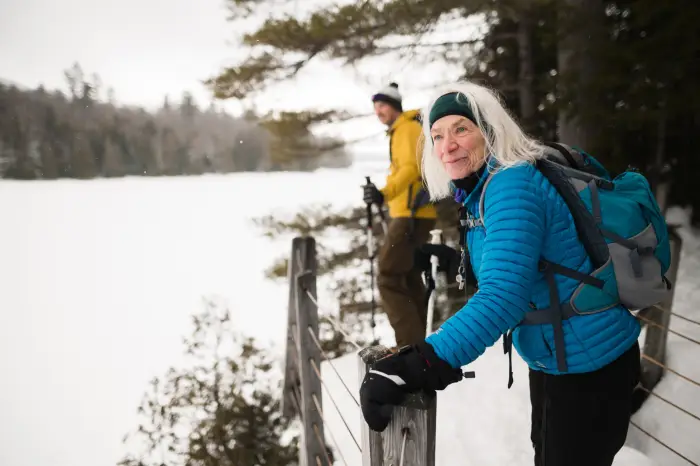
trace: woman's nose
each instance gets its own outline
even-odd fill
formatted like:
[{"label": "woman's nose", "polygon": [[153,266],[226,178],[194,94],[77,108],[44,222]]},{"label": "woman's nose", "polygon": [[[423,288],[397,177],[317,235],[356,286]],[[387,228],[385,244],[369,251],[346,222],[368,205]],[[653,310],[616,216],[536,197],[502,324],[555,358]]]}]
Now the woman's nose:
[{"label": "woman's nose", "polygon": [[447,152],[450,153],[455,151],[458,147],[458,145],[454,139],[448,137],[445,142],[445,147]]}]

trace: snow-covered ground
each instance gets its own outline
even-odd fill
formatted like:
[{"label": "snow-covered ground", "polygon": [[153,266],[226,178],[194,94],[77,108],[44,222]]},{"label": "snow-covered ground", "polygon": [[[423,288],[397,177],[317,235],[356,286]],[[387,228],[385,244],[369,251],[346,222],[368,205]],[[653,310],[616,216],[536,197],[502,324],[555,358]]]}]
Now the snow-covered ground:
[{"label": "snow-covered ground", "polygon": [[[497,466],[503,465],[529,466],[533,464],[533,452],[529,437],[529,419],[530,413],[527,368],[520,358],[514,357],[514,384],[509,391],[506,386],[507,378],[507,360],[497,344],[470,366],[477,374],[476,378],[449,387],[437,396],[436,465]],[[333,370],[326,365],[322,370],[322,375],[345,420],[353,430],[351,436],[324,390],[323,401],[327,442],[340,452],[336,464],[343,465],[341,455],[349,465],[361,465],[361,456],[352,436],[359,442],[361,413]],[[334,360],[333,364],[353,392],[355,397],[358,389],[358,362],[354,354]],[[616,458],[614,466],[658,466],[682,463],[664,462],[654,463],[641,452],[633,448],[625,447]],[[338,441],[337,448],[331,439],[331,435]],[[690,438],[693,434],[689,433],[683,434]],[[696,433],[700,426],[695,426]]]},{"label": "snow-covered ground", "polygon": [[[182,350],[181,337],[189,332],[189,316],[201,309],[201,297],[215,295],[227,300],[242,332],[274,344],[279,352],[284,350],[287,296],[286,284],[266,281],[264,271],[278,255],[289,254],[289,241],[273,242],[263,237],[250,219],[272,213],[289,214],[308,204],[330,203],[338,207],[359,205],[365,174],[380,180],[386,155],[365,154],[349,169],[296,173],[270,173],[154,179],[140,178],[92,181],[25,182],[0,181],[0,210],[4,222],[0,234],[0,375],[0,466],[114,466],[123,454],[122,436],[136,427],[136,410],[149,380],[177,362]],[[515,357],[516,383],[509,392],[506,388],[507,360],[495,346],[473,365],[478,378],[449,388],[438,400],[438,464],[529,465],[527,375],[521,362]],[[696,462],[700,462],[700,423],[653,398],[635,420]],[[700,268],[699,241],[688,233],[675,310],[700,319],[697,272]],[[700,416],[700,389],[669,374],[657,389]],[[700,350],[671,335],[669,339],[669,365],[700,380],[697,363]],[[359,432],[359,412],[326,365],[323,373],[351,426]],[[358,465],[354,444],[330,404],[324,407],[348,464]],[[636,432],[630,433],[629,444],[652,457],[661,465],[683,464]],[[351,354],[334,362],[356,384],[356,360]],[[673,319],[673,327],[700,338],[700,329]]]},{"label": "snow-covered ground", "polygon": [[[655,397],[650,397],[641,410],[633,419],[638,425],[696,464],[700,464],[700,421]],[[687,226],[687,214],[679,209],[671,209],[667,215],[668,223],[682,225],[679,231],[683,239],[683,249],[674,297],[673,310],[677,314],[700,322],[700,232],[694,231]],[[700,345],[672,333],[668,334],[666,363],[668,367],[697,382],[700,381]],[[671,373],[667,373],[653,392],[700,418],[700,387]],[[662,466],[682,466],[690,464],[633,427],[628,438],[628,444],[644,452]],[[700,342],[700,326],[671,315],[670,329]]]},{"label": "snow-covered ground", "polygon": [[265,280],[264,271],[277,256],[289,254],[290,241],[277,244],[262,236],[250,219],[272,213],[292,214],[304,205],[329,202],[340,207],[360,203],[364,175],[378,176],[370,159],[360,166],[342,170],[321,170],[314,173],[266,173],[155,179],[139,178],[92,181],[19,182],[0,180],[0,258],[0,466],[114,466],[122,454],[122,437],[136,427],[136,410],[151,378],[162,373],[182,355],[182,337],[190,332],[190,315],[202,310],[201,297],[217,296],[227,300],[241,332],[278,345],[277,351],[284,351],[287,297],[286,284]]}]

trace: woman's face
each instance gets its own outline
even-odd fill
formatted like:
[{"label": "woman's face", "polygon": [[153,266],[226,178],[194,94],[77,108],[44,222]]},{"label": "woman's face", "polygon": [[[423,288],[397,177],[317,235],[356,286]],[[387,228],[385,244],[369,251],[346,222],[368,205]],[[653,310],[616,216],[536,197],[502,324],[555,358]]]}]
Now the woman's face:
[{"label": "woman's face", "polygon": [[459,115],[448,115],[436,121],[431,128],[431,136],[433,140],[433,147],[434,155],[438,157],[452,180],[456,180],[466,177],[480,169],[484,162],[485,146],[485,140],[481,131],[471,120]]}]

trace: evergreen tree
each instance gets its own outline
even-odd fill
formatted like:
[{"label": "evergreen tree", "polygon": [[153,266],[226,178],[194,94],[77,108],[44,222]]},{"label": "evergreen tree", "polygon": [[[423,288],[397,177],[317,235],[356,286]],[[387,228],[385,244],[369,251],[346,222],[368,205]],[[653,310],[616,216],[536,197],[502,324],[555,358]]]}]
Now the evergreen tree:
[{"label": "evergreen tree", "polygon": [[[700,30],[694,26],[700,19],[700,4],[676,1],[630,0],[613,1],[599,0],[509,0],[502,1],[388,0],[384,2],[362,2],[341,6],[319,6],[302,18],[284,10],[290,3],[281,1],[256,30],[240,36],[241,44],[252,51],[247,58],[206,81],[218,98],[244,98],[293,77],[313,59],[352,64],[368,58],[407,56],[414,66],[436,60],[463,68],[463,76],[494,88],[528,133],[545,140],[559,140],[585,148],[610,168],[614,176],[631,165],[643,171],[657,185],[661,172],[671,167],[671,201],[694,206],[694,222],[700,222],[700,192],[693,186],[700,163],[695,155],[700,126],[697,116],[700,94],[693,71],[700,68]],[[349,248],[338,252],[321,248],[321,275],[349,269],[357,270],[366,260],[360,209],[352,212],[333,212],[326,206],[304,208],[293,220],[266,218],[260,223],[272,236],[287,232],[318,235],[322,244],[325,230],[340,228],[351,236]],[[339,278],[337,291],[342,315],[350,315],[350,309],[367,309],[367,275],[359,279]],[[471,37],[455,36],[455,40],[422,41],[427,34],[468,18],[479,18],[485,33]],[[260,15],[265,3],[260,0],[228,0],[233,21]],[[455,209],[446,201],[441,207],[440,222],[445,225],[450,244],[454,244]],[[272,266],[270,274],[283,276],[284,259]],[[454,308],[448,307],[443,314],[448,315]]]},{"label": "evergreen tree", "polygon": [[125,437],[125,443],[134,449],[118,465],[126,466],[296,466],[298,454],[298,437],[292,435],[289,420],[282,417],[280,404],[281,386],[272,358],[250,338],[244,338],[235,332],[228,310],[214,302],[207,300],[204,312],[193,317],[193,334],[185,340],[187,362],[185,367],[171,368],[163,378],[154,378],[139,410],[142,421],[134,433]]},{"label": "evergreen tree", "polygon": [[[389,0],[380,3],[364,2],[341,6],[319,6],[302,19],[283,9],[289,2],[280,2],[258,29],[240,36],[242,45],[251,49],[249,57],[208,80],[209,85],[218,98],[241,98],[267,88],[273,83],[289,79],[315,58],[350,64],[370,57],[408,55],[414,65],[436,60],[464,68],[464,76],[495,88],[527,131],[545,140],[560,140],[586,149],[617,174],[631,165],[639,169],[657,185],[662,173],[669,172],[672,202],[694,206],[694,222],[700,222],[700,193],[692,185],[699,163],[694,154],[700,128],[697,118],[700,95],[693,72],[700,68],[700,34],[695,26],[700,19],[700,4],[673,0],[665,3],[652,0],[506,0],[497,2],[485,0]],[[456,41],[422,42],[422,38],[438,28],[448,29],[451,23],[469,18],[479,19],[486,30],[482,36],[456,36]],[[257,0],[228,0],[234,22],[260,13],[265,3]]]},{"label": "evergreen tree", "polygon": [[292,124],[294,114],[288,114],[282,122],[272,115],[265,118],[252,114],[237,118],[221,111],[199,111],[191,95],[186,95],[179,112],[170,110],[166,99],[163,108],[153,113],[137,108],[115,106],[113,102],[102,102],[97,98],[101,83],[96,74],[87,82],[81,68],[77,64],[65,72],[71,95],[67,97],[58,92],[48,93],[45,89],[23,90],[0,84],[0,176],[18,179],[73,177],[88,179],[98,176],[180,175],[213,172],[280,170],[313,170],[321,166],[348,166],[350,161],[341,144],[334,140],[321,140],[312,133],[310,123]]},{"label": "evergreen tree", "polygon": [[70,95],[73,100],[76,100],[80,98],[83,87],[84,79],[84,74],[82,69],[79,63],[75,62],[71,68],[64,71],[64,75],[67,83]]},{"label": "evergreen tree", "polygon": [[97,173],[94,154],[90,145],[89,133],[82,131],[73,135],[71,147],[71,166],[74,174],[77,178],[86,179],[95,177]]},{"label": "evergreen tree", "polygon": [[104,151],[103,160],[102,175],[108,177],[116,177],[125,175],[124,168],[124,156],[120,146],[111,140],[109,138],[106,142]]}]

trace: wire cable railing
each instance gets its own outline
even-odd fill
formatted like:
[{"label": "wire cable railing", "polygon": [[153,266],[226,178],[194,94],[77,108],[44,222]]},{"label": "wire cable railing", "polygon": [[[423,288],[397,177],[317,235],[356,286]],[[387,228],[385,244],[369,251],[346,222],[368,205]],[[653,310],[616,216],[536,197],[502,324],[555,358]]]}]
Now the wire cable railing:
[{"label": "wire cable railing", "polygon": [[357,343],[356,339],[352,338],[348,332],[343,329],[339,321],[333,317],[331,317],[330,313],[319,305],[317,299],[307,290],[303,290],[311,301],[316,307],[319,310],[324,310],[327,314],[319,314],[319,319],[323,319],[329,322],[344,338],[358,350],[363,348]]},{"label": "wire cable railing", "polygon": [[[314,373],[325,389],[338,414],[353,440],[361,453],[361,448],[351,430],[330,390],[323,379],[320,369],[313,359],[309,359],[308,361]],[[325,419],[321,405],[316,394],[310,394],[316,408],[323,418],[326,429],[329,433],[334,445],[340,454],[344,464],[348,465],[332,432],[325,423]],[[293,343],[292,347],[295,353],[294,362],[298,370],[300,370],[299,363],[299,351],[298,334],[296,326],[292,326],[291,331],[291,336]],[[299,408],[298,402],[297,405],[297,412],[300,416],[304,414]],[[309,326],[308,329],[313,336],[312,329]],[[340,378],[340,374],[336,372],[338,375]],[[348,388],[348,392],[352,395]],[[341,377],[341,382],[344,384]],[[357,401],[353,398],[355,402]]]},{"label": "wire cable railing", "polygon": [[[325,453],[327,460],[327,466],[333,466],[333,462],[331,461],[329,457],[322,438],[316,424],[311,425],[316,435],[316,437],[320,447]],[[301,397],[297,389],[292,390],[292,397],[298,414],[301,416],[303,412],[301,408],[301,402],[299,401]],[[320,457],[316,456],[315,459],[317,466],[323,466],[322,462]]]},{"label": "wire cable railing", "polygon": [[695,339],[675,330],[657,323],[643,316],[637,315],[637,318],[647,324],[663,330],[673,334],[693,343],[700,345],[700,340]]},{"label": "wire cable railing", "polygon": [[697,381],[673,369],[651,357],[645,354],[640,355],[644,359],[668,372],[673,374],[683,379],[696,386],[700,387],[700,382]]},{"label": "wire cable railing", "polygon": [[[339,318],[334,317],[335,312],[320,306],[316,294],[315,275],[311,284],[302,278],[309,273],[308,258],[298,249],[293,252],[290,278],[295,302],[289,312],[313,314],[313,323],[300,325],[291,321],[288,327],[293,370],[297,375],[304,370],[319,384],[315,392],[305,395],[305,408],[301,409],[299,388],[293,391],[292,399],[297,413],[302,420],[308,416],[310,407],[321,416],[313,424],[313,435],[322,447],[318,454],[308,458],[310,464],[333,465],[336,457],[324,443],[324,434],[328,435],[338,459],[344,466],[348,466],[349,452],[342,450],[349,447],[351,439],[363,459],[363,464],[381,464],[376,462],[365,463],[368,454],[362,448],[372,448],[372,442],[367,440],[367,426],[362,424],[361,440],[356,436],[341,408],[338,397],[339,393],[323,376],[321,362],[325,362],[343,388],[353,402],[358,410],[360,405],[356,394],[358,390],[352,388],[339,369],[338,362],[327,354],[318,333],[318,322],[322,320],[329,323],[344,338],[344,342],[353,346],[361,357],[364,349]],[[688,334],[689,328],[683,327],[682,332],[672,327],[668,317],[663,318],[656,311],[674,316],[686,323],[700,325],[698,321],[670,310],[670,306],[656,305],[636,317],[656,333],[671,334],[700,347],[700,339]],[[393,434],[393,464],[400,466],[423,464],[414,460],[415,446],[409,447],[413,442],[424,440],[423,436],[435,434],[409,430],[406,423]],[[672,442],[664,441],[663,435],[659,435],[658,426],[651,428],[639,419],[630,419],[630,425],[668,451],[692,466],[699,466],[697,458]],[[664,373],[668,373],[700,389],[700,382],[691,376],[667,365],[663,351],[652,350],[649,354],[642,353],[641,358],[650,364],[645,370],[655,366]],[[638,388],[651,398],[659,400],[665,406],[680,413],[692,422],[700,422],[700,416],[670,398],[654,391],[656,380],[644,379],[647,385],[640,384]],[[328,412],[324,411],[321,399],[321,391],[330,399],[336,413],[331,413],[334,419],[339,419],[341,423],[329,423]],[[339,443],[338,428],[347,430],[349,437],[346,443]],[[301,359],[303,354],[309,355],[312,348],[315,356]],[[656,348],[666,348],[664,343]],[[379,434],[369,433],[370,437]],[[451,286],[443,284],[442,288]],[[371,364],[363,357],[366,363]]]},{"label": "wire cable railing", "polygon": [[688,317],[682,314],[678,313],[658,304],[650,306],[651,309],[659,310],[657,311],[670,313],[672,315],[690,323],[700,326],[700,321],[695,320]]},{"label": "wire cable railing", "polygon": [[[353,403],[353,409],[360,410],[358,391],[342,372],[338,362],[326,352],[319,334],[319,321],[328,322],[344,338],[344,342],[358,350],[360,375],[369,368],[380,352],[389,350],[380,346],[363,347],[333,314],[319,305],[316,293],[316,276],[315,251],[308,249],[314,245],[313,238],[295,238],[289,267],[290,297],[287,332],[287,365],[285,369],[285,387],[295,411],[287,415],[298,416],[302,427],[302,441],[300,445],[300,458],[306,458],[306,464],[341,464],[345,466],[358,464],[354,455],[360,454],[364,466],[378,466],[391,458],[390,463],[396,466],[422,466],[431,462],[427,458],[434,455],[435,429],[427,426],[435,426],[435,404],[430,405],[425,397],[418,397],[408,404],[396,406],[402,416],[393,416],[389,426],[383,433],[372,432],[364,422],[359,425],[360,436],[352,429],[346,404],[339,397],[348,394]],[[327,397],[334,408],[331,412],[323,406],[322,397]],[[326,437],[332,446],[318,449]],[[381,439],[391,439],[386,446]],[[332,375],[333,382],[327,378],[331,371]],[[328,367],[330,372],[323,374]],[[428,415],[420,413],[427,410]]]},{"label": "wire cable railing", "polygon": [[633,421],[630,421],[630,424],[643,433],[667,449],[693,466],[700,466],[699,464],[694,462],[664,442],[662,441],[652,434],[638,425],[639,424]]},{"label": "wire cable railing", "polygon": [[[328,429],[328,427],[326,424],[326,428],[329,433],[334,444],[341,457],[341,459],[346,466],[349,466],[343,454],[341,448],[340,450],[339,445],[334,436],[331,429]],[[323,411],[319,402],[315,395],[312,397],[317,410],[323,415]],[[324,419],[324,425],[325,423],[325,417]],[[359,449],[359,444],[358,447]]]},{"label": "wire cable railing", "polygon": [[337,369],[331,359],[328,358],[321,348],[321,345],[317,337],[313,333],[312,329],[309,327],[307,329],[313,341],[317,346],[321,352],[321,354],[335,373],[345,389],[358,408],[360,405],[358,401],[348,386],[345,382]]},{"label": "wire cable railing", "polygon": [[[333,405],[342,423],[347,430],[359,453],[363,452],[361,447],[332,392],[323,377],[318,362],[310,356],[306,361],[300,361],[301,349],[302,345],[309,345],[315,349],[314,353],[323,358],[331,368],[355,404],[359,409],[359,402],[333,362],[325,353],[322,345],[317,334],[317,325],[310,324],[301,329],[296,322],[290,322],[288,329],[291,342],[289,346],[293,354],[294,366],[298,374],[302,371],[301,364],[311,368],[310,372],[318,381]],[[306,312],[315,316],[318,320],[325,319],[357,349],[361,349],[360,345],[342,327],[339,321],[330,316],[319,315],[319,308],[317,300],[312,291],[300,279],[306,272],[301,249],[296,249],[292,256],[294,260],[290,266],[293,272],[290,277],[295,288],[294,295],[295,299],[293,305],[295,313]],[[328,424],[326,414],[323,409],[319,394],[311,393],[309,397],[324,426],[324,431],[330,439],[343,464],[349,466],[346,458],[334,433]],[[314,311],[301,311],[300,302],[304,299],[308,299],[315,307]],[[323,443],[323,437],[318,426],[313,424],[313,432],[318,441]],[[295,401],[295,406],[301,420],[308,414],[300,409],[300,403]],[[324,446],[324,459],[330,465],[334,464],[332,459]],[[298,390],[294,390],[294,397],[297,397]]]},{"label": "wire cable railing", "polygon": [[[700,466],[698,464],[676,450],[647,430],[641,427],[638,422],[631,420],[630,423],[632,425],[641,432],[668,450],[684,460],[689,464],[695,466]],[[677,404],[647,388],[640,384],[638,388],[688,416],[696,421],[700,422],[700,416],[693,413]],[[657,364],[672,373],[696,385],[699,385],[695,381],[689,378],[669,369],[664,365],[653,359],[643,354],[642,357],[655,364]]]},{"label": "wire cable railing", "polygon": [[409,428],[404,428],[402,434],[402,443],[401,447],[400,456],[399,466],[403,466],[404,465],[405,455],[406,444],[409,432]]},{"label": "wire cable railing", "polygon": [[700,416],[696,415],[693,413],[675,403],[660,395],[656,393],[652,390],[647,389],[646,387],[640,386],[639,388],[647,393],[652,396],[660,400],[682,412],[696,420],[700,423]]},{"label": "wire cable railing", "polygon": [[341,419],[358,449],[361,453],[361,448],[359,443],[353,434],[349,426],[335,400],[332,396],[330,390],[324,382],[319,369],[314,361],[310,359],[311,366],[329,395],[329,398],[338,412]]},{"label": "wire cable railing", "polygon": [[700,321],[696,321],[678,313],[672,312],[671,313],[672,315],[685,321],[696,325],[700,326]]},{"label": "wire cable railing", "polygon": [[[319,443],[322,447],[328,466],[333,466],[333,462],[330,457],[329,453],[326,447],[325,446],[323,439],[316,424],[314,424],[313,427],[314,432]],[[318,456],[316,461],[320,463]]]},{"label": "wire cable railing", "polygon": [[[648,325],[663,332],[672,334],[684,340],[694,344],[700,346],[700,340],[694,338],[676,330],[670,328],[670,320],[664,320],[668,325],[663,325],[653,321],[644,313],[641,310],[636,316],[639,320]],[[700,466],[698,463],[671,446],[656,435],[641,426],[639,422],[632,420],[629,423],[635,428],[661,446],[686,462],[690,465],[695,466]],[[659,400],[677,411],[682,413],[694,421],[700,422],[700,417],[677,403],[655,392],[656,386],[649,388],[644,386],[644,384],[639,384],[637,388],[654,398]],[[700,382],[670,367],[665,363],[650,355],[642,353],[641,356],[642,360],[646,361],[659,368],[664,372],[675,376],[696,387],[700,388]],[[656,310],[662,313],[667,313],[689,323],[700,325],[700,323],[688,317],[672,311],[668,308],[658,305],[654,305],[648,310]],[[664,353],[658,354],[662,359]]]}]

